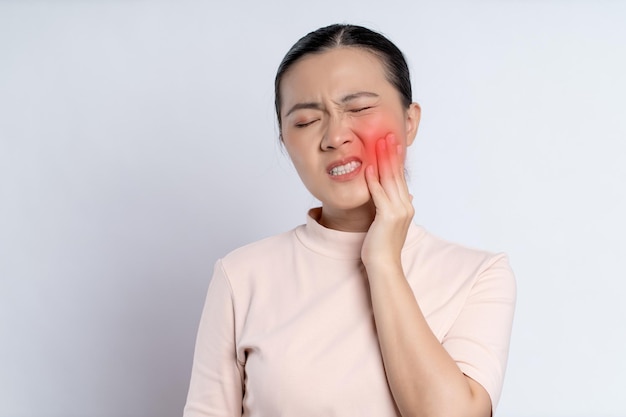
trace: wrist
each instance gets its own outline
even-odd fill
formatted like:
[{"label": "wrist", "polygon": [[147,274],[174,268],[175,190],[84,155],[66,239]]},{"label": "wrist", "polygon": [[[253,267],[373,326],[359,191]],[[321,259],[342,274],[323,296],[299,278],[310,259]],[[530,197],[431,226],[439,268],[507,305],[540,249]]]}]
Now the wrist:
[{"label": "wrist", "polygon": [[385,258],[378,258],[367,260],[362,260],[364,266],[367,272],[368,277],[372,278],[383,277],[387,277],[399,275],[403,275],[404,273],[400,259],[395,259]]}]

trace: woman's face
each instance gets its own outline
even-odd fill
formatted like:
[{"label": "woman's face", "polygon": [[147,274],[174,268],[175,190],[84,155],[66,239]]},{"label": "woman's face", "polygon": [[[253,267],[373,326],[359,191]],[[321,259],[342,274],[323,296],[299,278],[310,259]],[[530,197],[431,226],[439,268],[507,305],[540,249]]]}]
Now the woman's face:
[{"label": "woman's face", "polygon": [[412,104],[408,110],[402,106],[400,94],[386,78],[384,68],[378,57],[364,49],[349,47],[340,47],[318,54],[306,55],[286,72],[281,82],[281,132],[285,146],[304,185],[323,205],[325,209],[347,210],[356,208],[368,203],[371,197],[364,177],[365,167],[372,164],[376,170],[375,142],[390,133],[394,134],[403,151],[413,142],[419,122],[420,111],[417,104]]}]

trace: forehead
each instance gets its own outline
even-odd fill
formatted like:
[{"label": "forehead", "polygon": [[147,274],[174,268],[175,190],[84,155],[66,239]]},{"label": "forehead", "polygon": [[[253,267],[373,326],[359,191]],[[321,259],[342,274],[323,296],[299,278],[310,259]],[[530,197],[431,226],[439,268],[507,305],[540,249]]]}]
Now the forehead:
[{"label": "forehead", "polygon": [[385,69],[379,57],[365,49],[353,47],[339,47],[324,52],[305,55],[286,72],[281,83],[281,97],[285,106],[293,100],[309,100],[318,99],[325,95],[336,96],[348,94],[355,91],[372,90],[378,90],[392,87],[386,78]]}]

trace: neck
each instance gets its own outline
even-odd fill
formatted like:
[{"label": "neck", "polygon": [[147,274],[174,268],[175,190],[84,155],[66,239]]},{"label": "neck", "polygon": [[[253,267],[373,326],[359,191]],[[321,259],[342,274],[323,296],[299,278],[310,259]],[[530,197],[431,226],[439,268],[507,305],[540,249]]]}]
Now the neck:
[{"label": "neck", "polygon": [[351,232],[367,232],[375,217],[376,210],[372,200],[367,203],[358,207],[350,209],[335,209],[327,207],[322,207],[321,215],[318,221],[324,227],[340,231]]}]

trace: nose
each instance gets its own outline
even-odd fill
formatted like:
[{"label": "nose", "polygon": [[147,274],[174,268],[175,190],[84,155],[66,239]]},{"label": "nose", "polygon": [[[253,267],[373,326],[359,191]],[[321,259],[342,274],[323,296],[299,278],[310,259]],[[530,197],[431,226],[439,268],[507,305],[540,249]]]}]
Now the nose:
[{"label": "nose", "polygon": [[347,143],[353,142],[354,134],[342,117],[333,117],[329,120],[328,125],[321,142],[321,148],[325,151],[336,149]]}]

